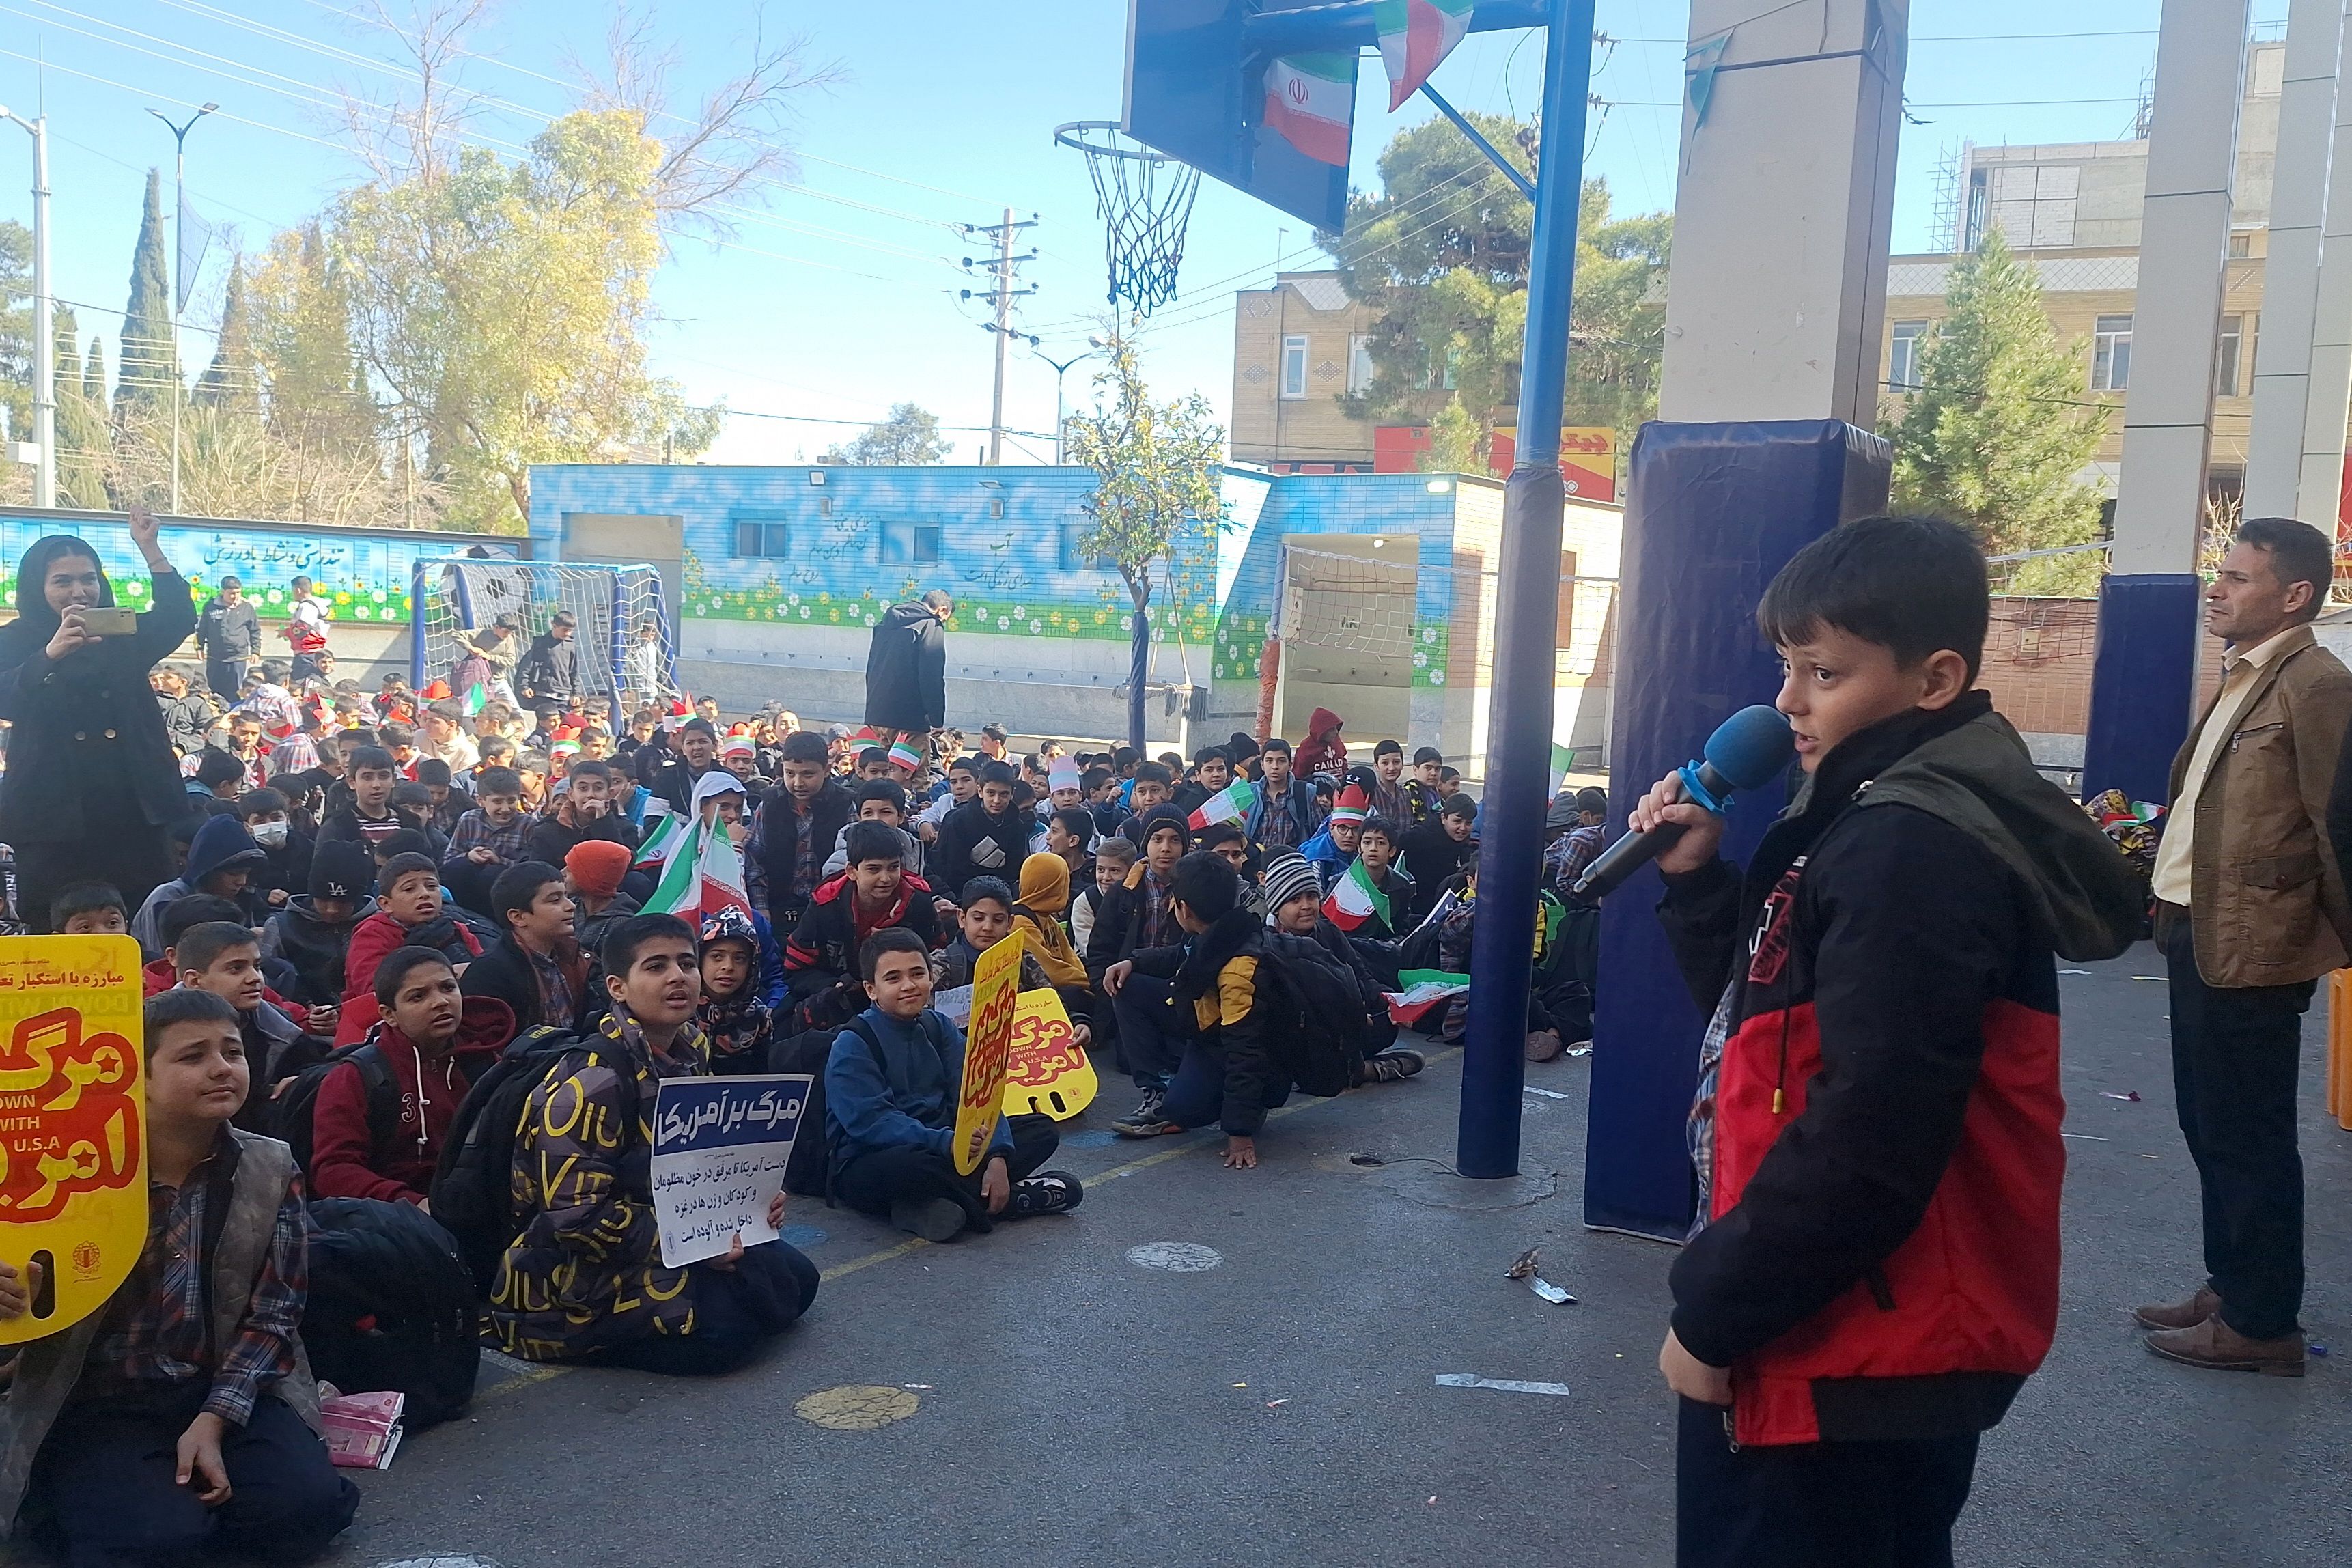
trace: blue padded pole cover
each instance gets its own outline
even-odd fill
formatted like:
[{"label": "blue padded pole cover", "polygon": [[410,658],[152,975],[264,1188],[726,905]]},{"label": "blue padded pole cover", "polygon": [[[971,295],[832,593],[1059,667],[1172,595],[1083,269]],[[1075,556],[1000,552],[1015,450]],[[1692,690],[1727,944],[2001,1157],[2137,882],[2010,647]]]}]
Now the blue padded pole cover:
[{"label": "blue padded pole cover", "polygon": [[[1718,724],[1743,706],[1773,700],[1780,683],[1777,655],[1755,629],[1754,613],[1765,586],[1797,550],[1841,522],[1885,510],[1892,460],[1887,442],[1839,421],[1645,425],[1634,441],[1622,563],[1610,792],[1612,815],[1621,825],[1642,791],[1694,757]],[[1585,1184],[1585,1224],[1680,1241],[1691,1220],[1694,1184],[1685,1135],[1705,1016],[1690,997],[1654,912],[1663,889],[1654,868],[1645,867],[1603,901]],[[1788,797],[1782,782],[1738,797],[1731,810],[1724,854],[1743,864]]]}]

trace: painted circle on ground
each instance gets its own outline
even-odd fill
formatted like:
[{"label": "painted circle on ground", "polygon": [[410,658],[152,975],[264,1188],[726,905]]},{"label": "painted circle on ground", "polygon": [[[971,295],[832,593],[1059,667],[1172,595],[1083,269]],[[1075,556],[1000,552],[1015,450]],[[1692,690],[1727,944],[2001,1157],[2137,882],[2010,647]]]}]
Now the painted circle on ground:
[{"label": "painted circle on ground", "polygon": [[1131,1263],[1142,1268],[1172,1272],[1198,1272],[1216,1268],[1223,1260],[1222,1255],[1213,1248],[1197,1243],[1171,1241],[1159,1241],[1139,1245],[1127,1250],[1125,1257]]},{"label": "painted circle on ground", "polygon": [[845,1431],[873,1431],[915,1415],[920,1403],[914,1392],[883,1385],[850,1385],[836,1386],[809,1394],[796,1403],[793,1413],[801,1419],[828,1429]]},{"label": "painted circle on ground", "polygon": [[378,1564],[376,1568],[502,1568],[494,1560],[466,1554],[440,1554],[402,1559]]}]

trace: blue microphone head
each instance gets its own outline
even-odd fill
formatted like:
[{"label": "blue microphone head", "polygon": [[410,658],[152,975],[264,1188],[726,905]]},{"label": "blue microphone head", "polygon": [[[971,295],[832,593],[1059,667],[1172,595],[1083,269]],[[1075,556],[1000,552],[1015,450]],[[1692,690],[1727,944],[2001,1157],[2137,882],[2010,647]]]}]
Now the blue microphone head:
[{"label": "blue microphone head", "polygon": [[1723,721],[1707,740],[1703,753],[1706,762],[1737,790],[1746,792],[1764,787],[1787,767],[1793,754],[1793,737],[1788,719],[1770,705],[1757,704],[1739,710]]}]

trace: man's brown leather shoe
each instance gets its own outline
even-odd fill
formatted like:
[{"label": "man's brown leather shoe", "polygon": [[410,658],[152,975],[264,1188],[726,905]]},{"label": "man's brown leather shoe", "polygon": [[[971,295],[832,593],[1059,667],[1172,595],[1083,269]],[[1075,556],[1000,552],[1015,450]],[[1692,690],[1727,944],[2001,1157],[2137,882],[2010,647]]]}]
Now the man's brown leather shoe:
[{"label": "man's brown leather shoe", "polygon": [[2252,1340],[2229,1328],[2218,1315],[2188,1328],[2149,1333],[2144,1342],[2152,1352],[2169,1361],[2211,1369],[2252,1372],[2277,1376],[2303,1377],[2305,1370],[2305,1337],[2300,1331],[2269,1340]]},{"label": "man's brown leather shoe", "polygon": [[2151,1331],[2168,1331],[2190,1328],[2216,1315],[2221,1308],[2221,1298],[2210,1286],[2202,1286],[2187,1300],[2172,1304],[2141,1306],[2132,1314],[2140,1325]]}]

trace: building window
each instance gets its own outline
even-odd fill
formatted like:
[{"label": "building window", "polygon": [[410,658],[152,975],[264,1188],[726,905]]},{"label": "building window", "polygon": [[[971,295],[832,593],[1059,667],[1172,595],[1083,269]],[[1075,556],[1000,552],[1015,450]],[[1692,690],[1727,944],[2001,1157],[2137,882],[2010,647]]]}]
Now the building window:
[{"label": "building window", "polygon": [[1060,527],[1059,567],[1064,572],[1099,572],[1112,569],[1107,557],[1086,555],[1080,544],[1095,528],[1092,520],[1082,520],[1064,521]]},{"label": "building window", "polygon": [[2229,237],[2227,255],[2231,259],[2246,259],[2252,258],[2252,237],[2251,233],[2233,233]]},{"label": "building window", "polygon": [[2244,319],[2241,314],[2231,313],[2221,316],[2217,354],[2215,384],[2217,396],[2231,396],[2240,395],[2242,355]]},{"label": "building window", "polygon": [[929,563],[938,562],[940,553],[940,528],[937,523],[910,521],[885,520],[881,533],[881,558],[884,563]]},{"label": "building window", "polygon": [[2126,391],[2128,384],[2133,320],[2132,315],[2097,316],[2095,325],[2091,391]]},{"label": "building window", "polygon": [[1285,336],[1282,344],[1279,397],[1285,400],[1301,400],[1307,396],[1308,340],[1305,335]]},{"label": "building window", "polygon": [[781,558],[790,554],[789,526],[786,522],[759,518],[739,517],[735,520],[735,556],[740,557]]},{"label": "building window", "polygon": [[1361,395],[1369,392],[1373,384],[1375,371],[1371,352],[1371,337],[1367,332],[1350,335],[1348,390],[1351,395]]},{"label": "building window", "polygon": [[989,503],[990,509],[990,517],[994,520],[1000,520],[1005,517],[1005,502],[1003,497],[992,497]]},{"label": "building window", "polygon": [[1920,351],[1928,324],[1925,320],[1897,321],[1893,324],[1887,382],[1890,388],[1896,390],[1915,389],[1919,386]]}]

